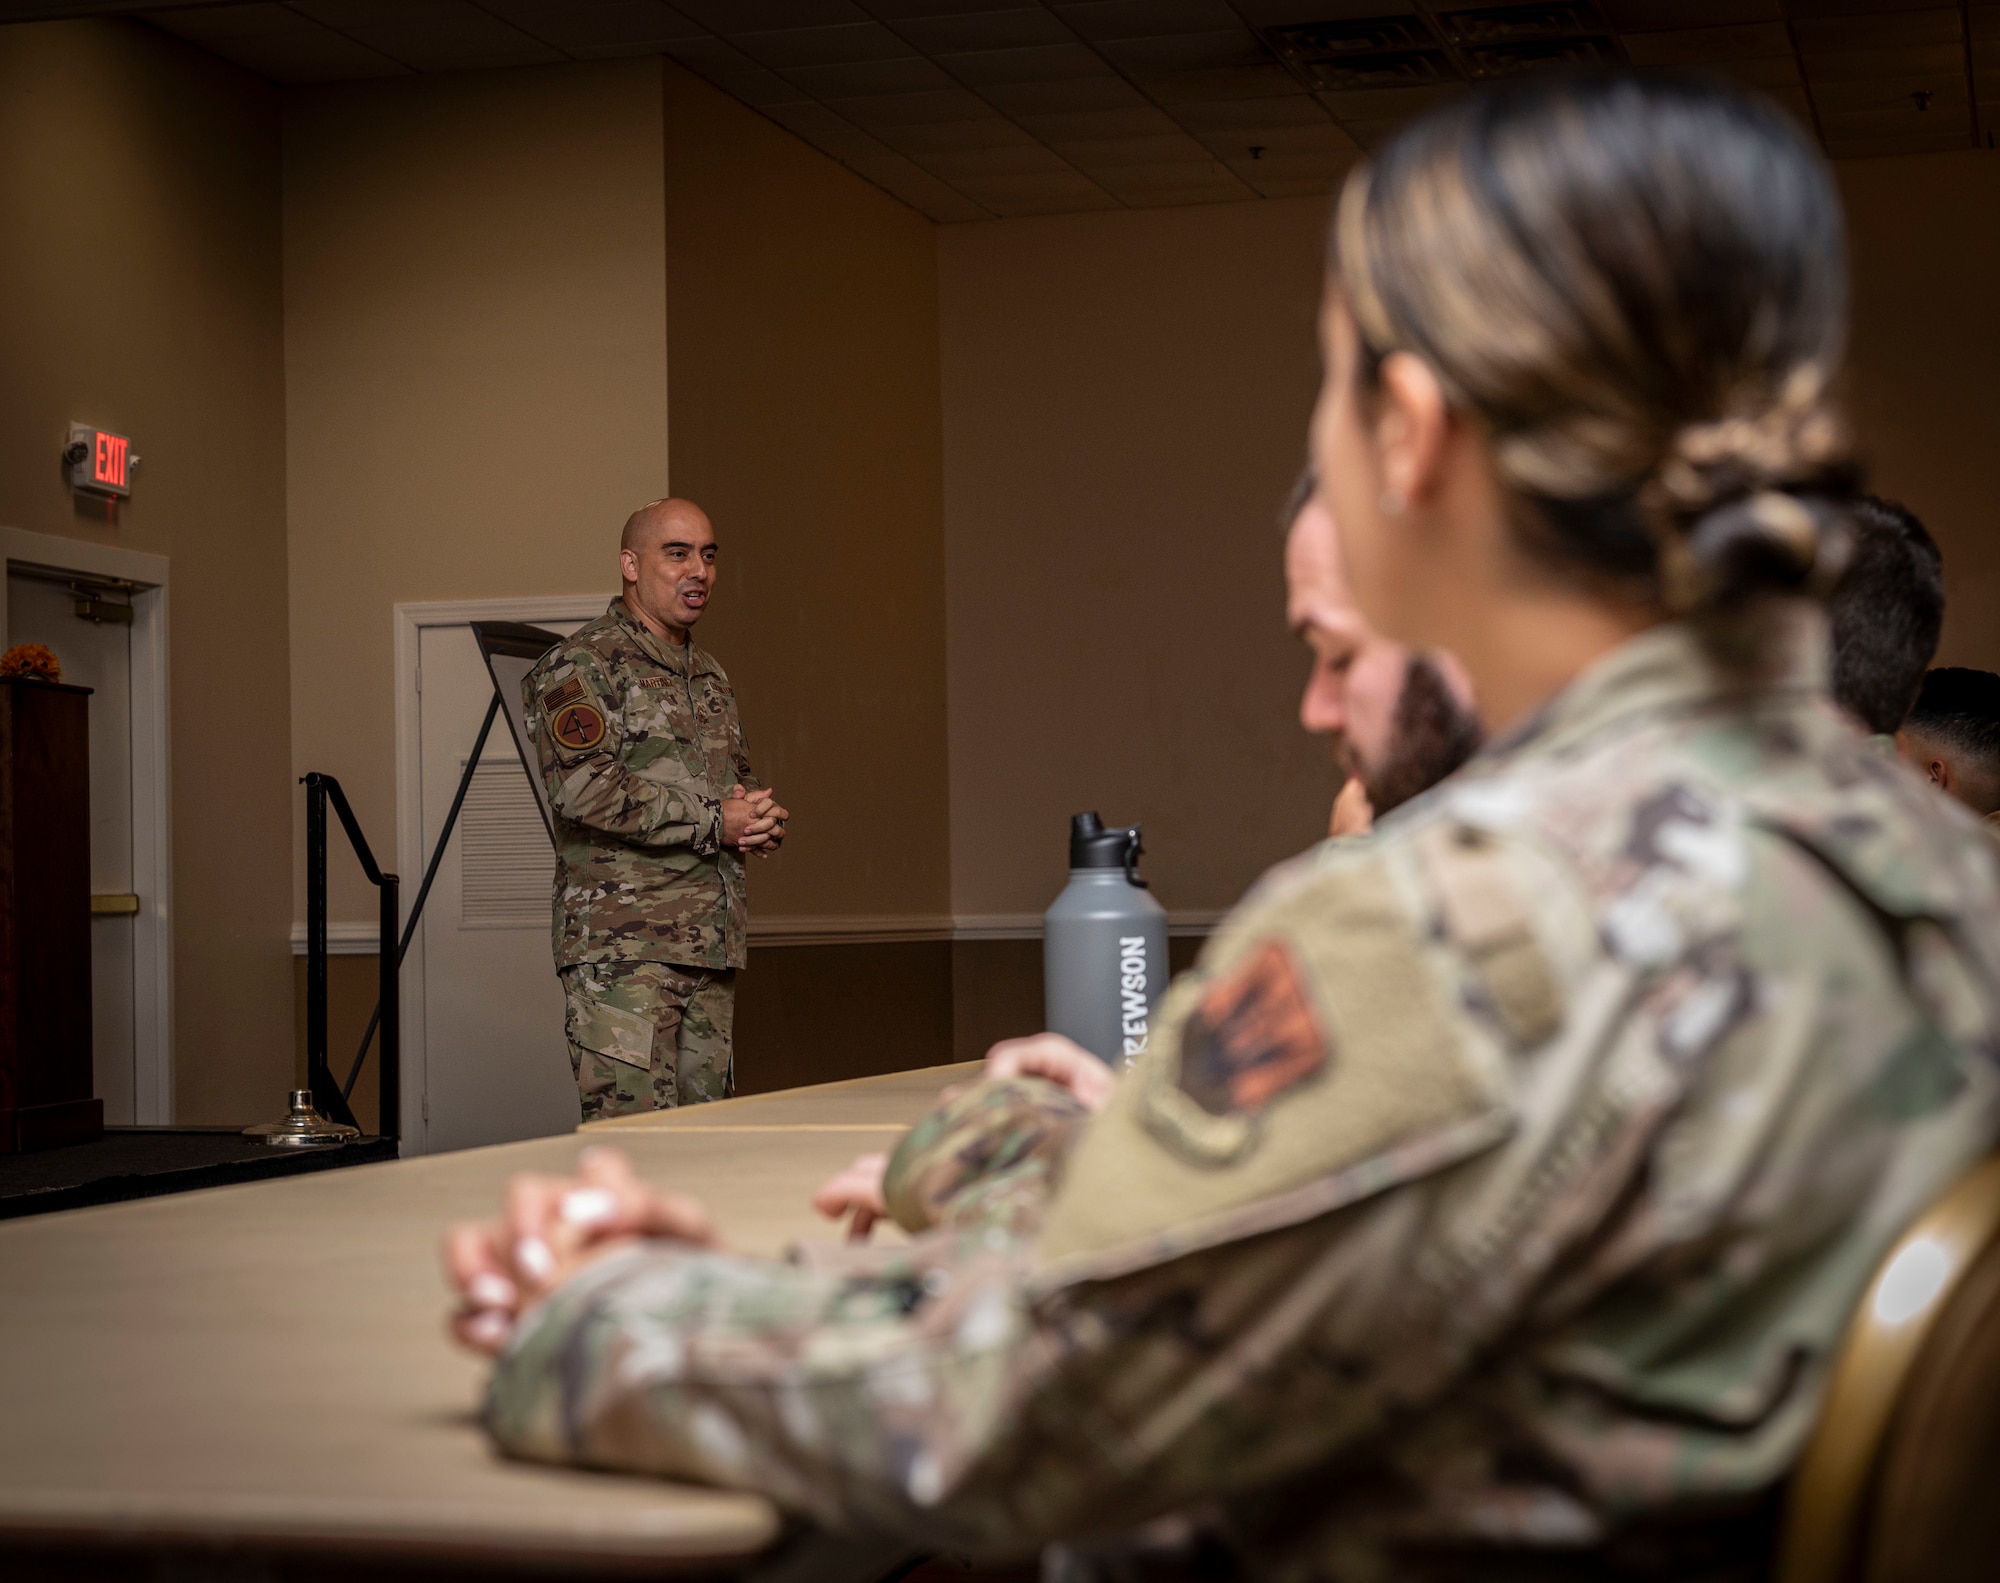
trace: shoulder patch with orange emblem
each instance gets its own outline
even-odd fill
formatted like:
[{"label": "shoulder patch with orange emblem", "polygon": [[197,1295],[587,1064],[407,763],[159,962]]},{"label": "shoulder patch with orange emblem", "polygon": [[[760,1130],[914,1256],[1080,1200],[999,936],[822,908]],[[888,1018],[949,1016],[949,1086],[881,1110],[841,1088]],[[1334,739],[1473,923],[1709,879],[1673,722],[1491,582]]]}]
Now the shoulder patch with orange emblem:
[{"label": "shoulder patch with orange emblem", "polygon": [[539,701],[553,740],[563,751],[582,752],[596,747],[606,735],[606,721],[602,711],[593,700],[584,682],[573,667],[555,673]]}]

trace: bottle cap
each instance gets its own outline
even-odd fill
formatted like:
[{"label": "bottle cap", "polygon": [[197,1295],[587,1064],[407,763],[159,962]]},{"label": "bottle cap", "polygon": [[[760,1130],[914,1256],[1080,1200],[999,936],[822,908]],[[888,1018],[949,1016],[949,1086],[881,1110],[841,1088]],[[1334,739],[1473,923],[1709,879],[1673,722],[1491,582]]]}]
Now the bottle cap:
[{"label": "bottle cap", "polygon": [[1142,852],[1141,825],[1106,828],[1095,810],[1072,816],[1069,866],[1073,870],[1122,869],[1131,883],[1143,887],[1145,882],[1137,877],[1136,863]]}]

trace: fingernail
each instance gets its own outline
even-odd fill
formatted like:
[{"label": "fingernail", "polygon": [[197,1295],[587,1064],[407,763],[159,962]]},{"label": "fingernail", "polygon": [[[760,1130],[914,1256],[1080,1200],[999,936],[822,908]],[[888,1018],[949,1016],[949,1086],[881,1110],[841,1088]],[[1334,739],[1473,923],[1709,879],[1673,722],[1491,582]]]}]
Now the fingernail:
[{"label": "fingernail", "polygon": [[518,1304],[518,1292],[514,1283],[499,1275],[490,1272],[477,1275],[468,1282],[467,1294],[474,1306],[484,1309],[511,1310]]},{"label": "fingernail", "polygon": [[515,1263],[526,1273],[537,1281],[546,1282],[555,1274],[557,1267],[555,1258],[547,1243],[538,1238],[523,1238],[517,1244],[515,1250]]},{"label": "fingernail", "polygon": [[603,1225],[616,1217],[618,1208],[617,1201],[610,1191],[599,1188],[582,1188],[572,1190],[565,1194],[561,1204],[561,1217],[567,1224],[580,1227],[591,1227]]},{"label": "fingernail", "polygon": [[463,1329],[468,1338],[479,1344],[497,1349],[505,1345],[511,1333],[512,1323],[507,1316],[495,1310],[487,1309],[474,1314],[464,1321]]}]

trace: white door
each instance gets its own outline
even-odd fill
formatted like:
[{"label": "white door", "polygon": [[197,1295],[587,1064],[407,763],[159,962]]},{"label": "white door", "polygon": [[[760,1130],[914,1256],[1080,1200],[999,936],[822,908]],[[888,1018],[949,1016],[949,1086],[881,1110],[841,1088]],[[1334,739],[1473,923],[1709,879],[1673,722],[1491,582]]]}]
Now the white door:
[{"label": "white door", "polygon": [[[134,893],[130,623],[114,620],[95,621],[77,616],[78,594],[62,583],[10,571],[7,580],[7,639],[10,644],[41,643],[57,654],[64,682],[94,689],[88,703],[90,770],[90,847],[92,891],[100,906],[114,906]],[[136,1114],[134,963],[134,916],[128,912],[94,910],[91,927],[94,1094],[103,1101],[106,1123],[132,1125]],[[94,589],[89,596],[98,607],[132,608],[125,594]]]},{"label": "white door", "polygon": [[[564,1033],[564,1007],[551,956],[550,921],[554,853],[505,719],[496,719],[421,919],[423,967],[421,1003],[423,1063],[422,1148],[428,1153],[568,1132],[579,1123],[579,1105]],[[428,861],[494,690],[468,627],[422,626],[418,646],[422,850]],[[413,902],[421,871],[403,875],[405,908]],[[573,621],[533,623],[566,634],[581,623]]]}]

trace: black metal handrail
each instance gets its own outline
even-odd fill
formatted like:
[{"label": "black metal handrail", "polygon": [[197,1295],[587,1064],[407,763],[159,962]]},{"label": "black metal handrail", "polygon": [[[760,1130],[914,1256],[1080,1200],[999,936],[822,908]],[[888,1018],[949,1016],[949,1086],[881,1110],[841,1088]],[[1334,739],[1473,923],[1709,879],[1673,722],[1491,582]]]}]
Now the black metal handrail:
[{"label": "black metal handrail", "polygon": [[[345,1088],[335,1082],[328,1063],[327,804],[330,800],[367,879],[379,889],[381,941],[390,942],[399,937],[398,876],[381,870],[336,778],[314,771],[302,778],[307,789],[307,1084],[319,1114],[349,1125],[357,1125],[348,1101],[354,1073]],[[380,979],[377,1015],[380,1031],[380,1060],[378,1066],[379,1135],[400,1138],[400,1053],[399,952],[380,950]]]}]

